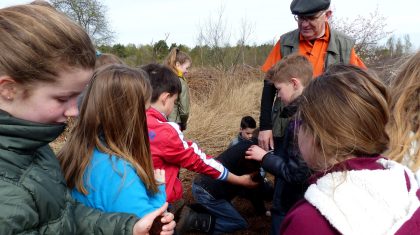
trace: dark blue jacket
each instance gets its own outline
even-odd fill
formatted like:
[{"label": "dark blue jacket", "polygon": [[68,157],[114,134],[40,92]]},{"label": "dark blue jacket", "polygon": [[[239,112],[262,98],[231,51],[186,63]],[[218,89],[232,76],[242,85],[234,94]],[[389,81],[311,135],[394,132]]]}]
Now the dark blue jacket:
[{"label": "dark blue jacket", "polygon": [[273,153],[267,153],[264,157],[262,163],[262,167],[268,172],[274,175],[276,179],[273,200],[273,211],[285,213],[300,199],[301,199],[308,186],[307,181],[311,173],[311,172],[302,158],[300,154],[297,142],[297,134],[299,121],[294,117],[297,110],[298,99],[283,109],[280,115],[283,118],[290,118],[284,136],[276,146],[277,146]]}]

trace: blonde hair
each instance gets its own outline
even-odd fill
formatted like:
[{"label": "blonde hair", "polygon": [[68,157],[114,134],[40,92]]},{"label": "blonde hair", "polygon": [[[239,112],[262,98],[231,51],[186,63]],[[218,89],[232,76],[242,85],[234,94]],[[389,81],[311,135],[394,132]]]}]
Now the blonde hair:
[{"label": "blonde hair", "polygon": [[[391,111],[391,119],[388,128],[388,132],[391,138],[389,151],[386,153],[389,158],[399,162],[403,161],[404,155],[409,156],[409,162],[408,166],[413,170],[417,171],[420,167],[420,148],[415,149],[411,148],[412,145],[416,140],[418,145],[420,144],[420,51],[418,51],[401,66],[396,76],[391,82],[390,88],[391,94],[391,101],[390,105]],[[411,155],[409,151],[413,151]]]},{"label": "blonde hair", "polygon": [[148,190],[154,193],[159,191],[154,177],[152,160],[150,150],[145,110],[146,101],[151,97],[151,87],[146,73],[139,69],[132,69],[126,66],[114,64],[102,67],[94,73],[81,106],[80,115],[73,128],[69,138],[58,155],[67,183],[70,188],[76,187],[78,191],[88,194],[83,182],[83,176],[90,161],[95,148],[110,155],[114,155],[126,160],[132,165]]},{"label": "blonde hair", "polygon": [[74,67],[86,69],[93,69],[95,62],[95,50],[89,37],[82,28],[63,14],[50,7],[41,6],[37,4],[29,4],[27,5],[21,5],[0,9],[0,33],[1,37],[0,44],[0,75],[8,75],[22,85],[31,84],[41,81],[44,82],[55,82],[59,73],[64,69],[70,69]]},{"label": "blonde hair", "polygon": [[117,56],[113,54],[107,53],[102,53],[97,57],[95,65],[95,69],[97,69],[102,66],[112,64],[125,64],[125,63],[122,59]]},{"label": "blonde hair", "polygon": [[313,80],[304,91],[300,100],[299,115],[302,121],[302,128],[313,135],[316,149],[319,150],[321,159],[315,159],[318,165],[315,168],[319,170],[325,170],[335,164],[344,160],[349,156],[372,156],[380,154],[386,150],[388,145],[389,139],[385,129],[389,117],[388,100],[388,95],[387,90],[383,83],[373,75],[357,67],[349,65],[334,65],[329,68],[326,73]]},{"label": "blonde hair", "polygon": [[291,78],[295,78],[299,79],[303,86],[307,86],[312,79],[313,69],[311,64],[308,59],[304,56],[297,54],[293,54],[283,58],[267,71],[265,79],[269,80],[273,82],[289,82]]},{"label": "blonde hair", "polygon": [[165,65],[171,69],[175,74],[178,74],[178,69],[177,71],[176,64],[177,62],[182,65],[183,64],[188,61],[191,63],[192,61],[190,56],[186,53],[181,51],[176,47],[174,48],[173,48],[165,59],[164,61],[164,65]]}]

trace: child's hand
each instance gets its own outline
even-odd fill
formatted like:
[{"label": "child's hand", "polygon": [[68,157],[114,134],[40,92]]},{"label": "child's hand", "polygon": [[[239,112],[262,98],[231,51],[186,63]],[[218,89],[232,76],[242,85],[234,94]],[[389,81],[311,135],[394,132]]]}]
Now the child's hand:
[{"label": "child's hand", "polygon": [[165,224],[162,228],[160,235],[170,235],[174,233],[174,228],[175,230],[176,223],[174,220],[174,214],[173,214],[169,212],[165,212],[163,213],[163,217],[161,220],[162,223]]},{"label": "child's hand", "polygon": [[160,215],[162,215],[163,216],[161,220],[162,223],[165,224],[162,228],[161,235],[170,235],[174,233],[174,229],[176,224],[174,220],[174,215],[171,213],[165,212],[168,206],[168,203],[165,203],[162,207],[146,215],[138,221],[136,223],[134,226],[133,231],[133,235],[144,235],[149,234],[149,232],[152,226],[154,219]]},{"label": "child's hand", "polygon": [[268,152],[261,148],[256,145],[252,145],[246,152],[246,154],[245,158],[247,159],[259,161],[262,161],[262,159],[267,153]]},{"label": "child's hand", "polygon": [[254,181],[253,178],[254,178],[253,174],[245,174],[247,175],[238,176],[240,177],[241,185],[247,188],[256,188],[258,186],[259,182]]},{"label": "child's hand", "polygon": [[165,184],[165,170],[161,169],[155,169],[154,172],[154,177],[157,182],[160,186],[160,184]]}]

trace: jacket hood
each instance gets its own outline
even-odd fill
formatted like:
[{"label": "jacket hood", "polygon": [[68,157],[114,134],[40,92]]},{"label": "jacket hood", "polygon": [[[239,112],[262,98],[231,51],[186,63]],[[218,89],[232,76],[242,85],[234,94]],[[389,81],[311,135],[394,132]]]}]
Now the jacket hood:
[{"label": "jacket hood", "polygon": [[16,118],[12,116],[8,113],[4,111],[0,110],[0,149],[9,151],[18,152],[24,153],[31,152],[51,142],[59,136],[64,130],[66,124],[59,124],[55,125],[47,124],[42,124],[28,121]]},{"label": "jacket hood", "polygon": [[410,170],[402,165],[392,161],[381,158],[376,161],[383,166],[383,169],[359,170],[353,170],[341,172],[331,172],[318,179],[315,183],[310,186],[305,194],[305,199],[318,209],[323,216],[339,231],[343,234],[355,234],[359,235],[368,234],[394,234],[414,213],[419,208],[420,204],[419,200],[416,195],[418,188],[417,182]]}]

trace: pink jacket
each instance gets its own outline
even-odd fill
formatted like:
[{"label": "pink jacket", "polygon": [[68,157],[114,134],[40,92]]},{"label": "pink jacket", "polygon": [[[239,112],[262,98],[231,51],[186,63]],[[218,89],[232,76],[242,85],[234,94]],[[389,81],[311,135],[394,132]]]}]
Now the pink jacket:
[{"label": "pink jacket", "polygon": [[149,108],[146,113],[147,117],[147,123],[153,163],[155,169],[164,169],[165,171],[167,201],[170,203],[178,200],[182,198],[182,184],[178,177],[179,171],[181,167],[185,168],[191,171],[207,175],[215,179],[226,180],[229,172],[221,163],[213,159],[200,150],[197,144],[191,141],[185,140],[183,134],[176,123],[168,122],[162,113],[153,108]]},{"label": "pink jacket", "polygon": [[[296,204],[288,213],[281,226],[281,234],[287,235],[302,234],[320,235],[355,234],[359,235],[368,234],[420,234],[420,191],[414,176],[409,169],[393,161],[379,156],[375,157],[355,158],[345,161],[343,165],[336,166],[325,174],[319,174],[313,178],[313,182],[305,193],[305,198]],[[340,169],[346,169],[345,173]]]}]

